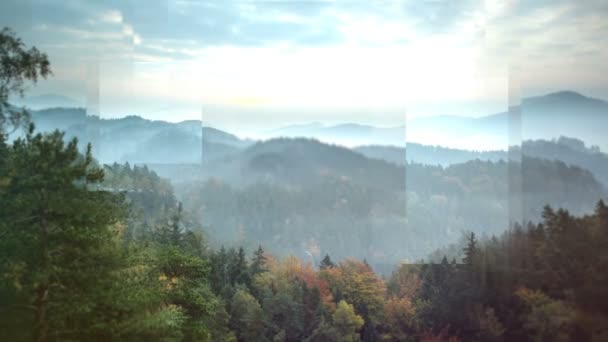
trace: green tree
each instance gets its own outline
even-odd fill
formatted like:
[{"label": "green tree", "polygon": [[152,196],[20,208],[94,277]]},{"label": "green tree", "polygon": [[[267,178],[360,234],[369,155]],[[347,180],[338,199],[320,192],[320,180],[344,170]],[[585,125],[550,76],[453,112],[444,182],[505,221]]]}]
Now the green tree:
[{"label": "green tree", "polygon": [[219,250],[211,254],[210,261],[210,283],[214,292],[220,295],[227,302],[229,302],[234,294],[234,289],[230,280],[230,264],[233,257],[232,257],[235,253],[234,249],[226,250],[224,246],[221,246]]},{"label": "green tree", "polygon": [[375,334],[376,325],[383,321],[384,304],[386,296],[386,287],[383,281],[375,274],[371,268],[359,261],[351,260],[345,260],[335,267],[330,269],[325,269],[321,271],[322,277],[328,284],[336,301],[343,299],[347,301],[353,305],[357,313],[361,315],[366,321],[366,326],[362,329],[371,335]]},{"label": "green tree", "polygon": [[247,290],[240,288],[235,293],[231,302],[231,325],[234,331],[237,331],[238,341],[265,341],[268,339],[265,337],[266,329],[266,324],[264,318],[264,313],[259,303]]},{"label": "green tree", "polygon": [[553,300],[540,291],[534,291],[523,288],[516,291],[516,296],[524,303],[528,310],[525,315],[525,321],[524,326],[528,330],[535,341],[567,341],[571,340],[570,331],[576,314],[573,309],[567,306],[564,302],[557,300]]},{"label": "green tree", "polygon": [[46,55],[38,50],[34,47],[27,49],[21,39],[10,29],[5,27],[0,32],[0,134],[4,134],[4,130],[9,126],[17,127],[28,120],[28,112],[24,109],[17,109],[11,106],[8,102],[11,95],[23,96],[28,81],[35,84],[40,77],[45,78],[51,74],[50,64]]},{"label": "green tree", "polygon": [[171,215],[169,219],[162,219],[159,226],[155,232],[155,236],[157,241],[162,244],[166,244],[174,246],[182,247],[184,242],[184,238],[182,224],[183,210],[181,202],[179,202],[177,207]]},{"label": "green tree", "polygon": [[258,248],[254,253],[254,255],[251,262],[250,268],[251,274],[252,276],[256,276],[258,274],[269,271],[268,270],[267,263],[267,259],[265,255],[261,245],[260,244]]},{"label": "green tree", "polygon": [[103,170],[94,167],[90,144],[84,156],[79,154],[75,138],[66,144],[62,133],[56,132],[50,135],[34,134],[31,129],[24,139],[17,139],[9,149],[5,167],[10,175],[8,181],[2,184],[0,202],[0,265],[6,291],[10,291],[12,300],[4,305],[2,312],[4,318],[14,322],[14,328],[26,332],[31,332],[35,340],[42,341],[61,338],[77,329],[79,334],[93,333],[95,320],[95,308],[102,304],[104,287],[110,279],[115,263],[111,255],[106,254],[107,246],[114,233],[113,227],[124,215],[119,197],[109,193],[95,190],[103,178]]},{"label": "green tree", "polygon": [[327,318],[323,317],[317,327],[313,332],[311,336],[308,340],[317,342],[324,342],[328,341],[333,342],[354,342],[361,341],[361,337],[359,332],[363,326],[365,322],[363,318],[355,312],[354,306],[342,300],[337,304],[336,308],[331,316]]},{"label": "green tree", "polygon": [[249,271],[249,267],[247,263],[245,252],[243,248],[239,246],[238,252],[229,254],[231,255],[229,268],[229,272],[230,282],[232,286],[239,284],[249,287],[251,286],[251,280]]},{"label": "green tree", "polygon": [[333,325],[336,329],[341,337],[341,341],[348,342],[360,341],[360,337],[357,331],[363,326],[364,322],[362,317],[356,314],[353,305],[347,303],[346,301],[342,300],[338,304],[333,316],[332,314]]},{"label": "green tree", "polygon": [[187,341],[210,340],[217,340],[221,337],[218,333],[225,333],[226,320],[218,319],[225,316],[224,303],[214,294],[208,280],[210,271],[209,261],[203,257],[201,249],[202,241],[190,232],[181,230],[182,209],[180,203],[175,212],[168,221],[164,229],[160,229],[155,248],[156,252],[154,266],[158,273],[158,279],[162,285],[167,303],[181,310],[184,314],[184,321],[180,327],[183,339]]}]

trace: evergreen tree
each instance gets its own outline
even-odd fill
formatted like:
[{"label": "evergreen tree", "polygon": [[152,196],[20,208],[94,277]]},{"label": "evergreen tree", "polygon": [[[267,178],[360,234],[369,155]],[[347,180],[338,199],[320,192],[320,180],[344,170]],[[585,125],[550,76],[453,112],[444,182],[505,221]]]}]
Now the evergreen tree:
[{"label": "evergreen tree", "polygon": [[[228,262],[227,253],[224,246],[222,245],[219,250],[213,253],[210,258],[210,282],[213,289],[215,293],[221,293],[224,286],[229,285],[228,270]],[[232,297],[224,297],[224,299],[228,300]]]},{"label": "evergreen tree", "polygon": [[332,261],[329,255],[330,254],[326,254],[324,258],[322,260],[319,266],[321,270],[322,269],[331,268],[335,267],[335,265]]},{"label": "evergreen tree", "polygon": [[475,258],[477,254],[477,242],[474,231],[473,233],[472,231],[467,237],[467,246],[463,249],[464,255],[463,259],[463,263],[470,266],[474,264]]},{"label": "evergreen tree", "polygon": [[184,241],[183,240],[184,238],[182,224],[182,211],[183,211],[181,202],[179,202],[177,207],[174,211],[169,218],[165,217],[161,219],[160,225],[158,227],[155,232],[155,237],[158,242],[162,244],[177,246],[182,246]]},{"label": "evergreen tree", "polygon": [[267,264],[266,266],[267,260],[261,245],[260,244],[258,248],[254,253],[254,255],[251,262],[250,269],[252,276],[268,271]]},{"label": "evergreen tree", "polygon": [[27,81],[28,82],[36,83],[39,78],[45,78],[51,74],[50,64],[46,55],[34,47],[27,49],[21,39],[10,29],[5,27],[0,32],[0,135],[6,134],[5,130],[11,126],[15,129],[27,122],[29,118],[28,112],[24,109],[18,109],[8,104],[9,96],[14,95],[23,96]]},{"label": "evergreen tree", "polygon": [[170,242],[172,245],[181,246],[183,245],[183,238],[182,219],[183,209],[182,204],[183,203],[179,202],[176,212],[172,215],[170,223],[171,230],[170,233]]},{"label": "evergreen tree", "polygon": [[608,207],[601,199],[596,206],[595,211],[595,215],[597,216],[598,234],[603,237],[608,236]]},{"label": "evergreen tree", "polygon": [[249,269],[246,258],[245,252],[243,247],[239,247],[237,254],[233,254],[230,267],[230,281],[232,286],[239,284],[244,285],[250,287],[251,283]]},{"label": "evergreen tree", "polygon": [[65,145],[63,134],[58,132],[48,135],[34,134],[31,128],[25,138],[16,140],[9,149],[8,166],[10,181],[1,185],[0,210],[0,251],[0,261],[1,273],[8,276],[6,289],[14,295],[10,309],[3,312],[4,319],[14,320],[14,328],[33,333],[32,339],[43,341],[61,336],[76,328],[81,335],[90,333],[99,317],[95,317],[95,307],[102,305],[103,287],[111,277],[114,260],[104,252],[114,233],[112,228],[124,215],[120,207],[121,200],[117,195],[95,190],[103,178],[103,171],[93,166],[90,144],[84,156],[79,154],[76,138]]}]

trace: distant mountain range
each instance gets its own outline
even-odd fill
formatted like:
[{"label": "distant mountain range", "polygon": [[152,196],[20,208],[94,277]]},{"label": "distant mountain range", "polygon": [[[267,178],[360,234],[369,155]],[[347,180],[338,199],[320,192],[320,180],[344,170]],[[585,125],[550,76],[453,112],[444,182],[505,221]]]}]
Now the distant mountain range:
[{"label": "distant mountain range", "polygon": [[[77,137],[82,143],[93,142],[95,157],[103,163],[120,162],[159,164],[198,164],[229,157],[254,144],[254,140],[243,140],[232,134],[210,127],[203,127],[201,121],[193,120],[176,123],[149,120],[136,116],[129,116],[118,119],[105,119],[86,115],[85,108],[52,108],[32,111],[32,118],[39,131],[59,129],[66,131],[67,137]],[[495,161],[508,157],[505,149],[483,150],[484,144],[476,139],[485,135],[497,140],[507,140],[509,127],[509,113],[501,113],[479,118],[444,116],[416,119],[408,122],[408,154],[404,153],[404,127],[377,127],[352,123],[328,126],[318,122],[290,126],[266,132],[268,137],[304,137],[344,144],[367,156],[399,164],[405,161],[444,166],[476,159]],[[515,108],[521,112],[521,137],[525,140],[545,140],[524,144],[524,153],[531,156],[558,159],[588,168],[604,183],[608,183],[608,168],[604,168],[607,156],[599,154],[599,149],[608,150],[603,130],[608,126],[608,102],[586,97],[577,93],[565,91],[538,97],[524,99],[521,107]],[[441,146],[440,142],[447,139],[473,144],[476,148],[466,150]],[[418,135],[423,137],[442,136],[437,143],[432,139],[424,144],[416,143],[411,137]],[[562,136],[576,137],[582,140],[559,138]]]},{"label": "distant mountain range", "polygon": [[556,138],[560,136],[576,137],[591,145],[596,145],[608,151],[608,138],[604,131],[608,125],[608,102],[601,100],[587,97],[572,91],[562,91],[542,96],[523,99],[521,104],[508,111],[478,118],[446,115],[412,119],[404,126],[380,128],[367,125],[351,124],[344,124],[332,126],[324,126],[317,123],[289,126],[270,132],[273,136],[296,137],[313,137],[323,141],[337,143],[349,146],[364,145],[385,145],[404,146],[405,141],[423,144],[471,150],[506,150],[507,146],[520,144],[524,140]]},{"label": "distant mountain range", "polygon": [[317,123],[303,124],[284,127],[268,132],[266,137],[304,137],[315,138],[325,142],[329,142],[351,147],[362,145],[379,144],[386,145],[403,146],[405,142],[405,127],[377,127],[353,123],[347,123],[336,125],[328,126]]},{"label": "distant mountain range", "polygon": [[55,108],[59,107],[68,108],[76,108],[85,107],[85,101],[80,101],[70,97],[56,94],[43,94],[35,96],[30,96],[23,98],[16,98],[12,99],[13,103],[20,106],[25,106],[31,109],[36,110],[50,108]]},{"label": "distant mountain range", "polygon": [[448,146],[471,149],[503,149],[508,145],[518,145],[522,140],[541,139],[550,139],[562,136],[576,137],[591,145],[597,145],[606,150],[608,146],[608,141],[603,128],[608,127],[608,102],[601,100],[587,97],[571,91],[563,91],[542,96],[523,99],[521,105],[514,107],[509,111],[478,118],[443,116],[416,119],[408,123],[408,140],[428,144],[435,140],[438,145]]},{"label": "distant mountain range", "polygon": [[[83,145],[89,142],[93,144],[93,151],[96,158],[104,163],[118,162],[145,163],[199,163],[203,160],[217,158],[249,145],[253,141],[240,139],[232,134],[210,127],[203,126],[201,121],[192,120],[175,123],[163,121],[152,121],[136,116],[129,116],[118,119],[105,119],[94,116],[88,116],[84,108],[51,108],[31,111],[31,117],[38,131],[51,131],[57,129],[65,131],[68,138],[76,137]],[[21,132],[15,132],[12,137],[17,136]]]}]

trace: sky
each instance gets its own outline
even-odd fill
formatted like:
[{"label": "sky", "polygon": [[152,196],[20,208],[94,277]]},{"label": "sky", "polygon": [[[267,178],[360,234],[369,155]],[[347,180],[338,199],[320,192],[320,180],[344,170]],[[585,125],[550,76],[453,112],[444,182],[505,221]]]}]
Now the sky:
[{"label": "sky", "polygon": [[55,75],[29,91],[29,95],[56,94],[72,98],[86,106],[89,113],[106,117],[133,115],[170,121],[198,119],[221,128],[259,129],[303,122],[357,122],[384,126],[401,125],[408,119],[432,115],[480,116],[503,111],[523,97],[540,95],[566,89],[577,91],[589,96],[608,99],[608,43],[608,1],[515,0],[459,1],[414,0],[404,1],[235,1],[143,0],[139,1],[3,0],[0,4],[0,24],[11,27],[29,45],[34,45],[48,54]]}]

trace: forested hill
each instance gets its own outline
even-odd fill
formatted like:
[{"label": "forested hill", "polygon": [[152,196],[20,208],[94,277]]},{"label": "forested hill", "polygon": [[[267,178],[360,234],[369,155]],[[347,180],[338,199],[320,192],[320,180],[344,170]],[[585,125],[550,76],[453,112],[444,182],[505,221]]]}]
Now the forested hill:
[{"label": "forested hill", "polygon": [[[562,136],[556,139],[548,140],[527,140],[523,142],[521,147],[513,146],[511,150],[513,158],[517,159],[520,152],[524,155],[541,159],[558,160],[570,165],[578,166],[590,170],[599,181],[608,186],[608,155],[600,150],[598,146],[588,146],[581,140]],[[449,166],[453,164],[462,163],[476,159],[490,161],[509,160],[509,153],[505,151],[473,151],[454,149],[437,146],[422,145],[414,143],[408,143],[406,148],[391,146],[373,145],[356,147],[355,150],[369,157],[384,160],[401,165],[406,162],[414,162],[423,164]]]},{"label": "forested hill", "polygon": [[[547,204],[568,209],[577,214],[592,212],[595,202],[608,196],[605,187],[587,170],[556,161],[524,157],[521,163],[500,161],[494,162],[477,160],[445,167],[410,163],[404,166],[366,157],[349,149],[325,144],[309,139],[276,139],[255,144],[225,160],[217,160],[201,170],[202,179],[176,184],[178,197],[183,198],[187,209],[209,225],[212,239],[218,244],[272,242],[273,251],[281,255],[296,253],[304,257],[312,244],[317,249],[339,257],[354,256],[367,258],[371,262],[394,262],[398,259],[423,257],[436,248],[459,239],[463,232],[472,230],[484,233],[500,233],[506,229],[510,220],[540,220],[543,207]],[[513,203],[521,204],[521,212],[516,211]]]},{"label": "forested hill", "polygon": [[[371,261],[393,262],[402,258],[418,258],[443,245],[457,240],[464,231],[495,233],[504,231],[510,219],[538,220],[545,204],[568,209],[577,214],[589,213],[596,201],[606,197],[605,187],[597,181],[605,179],[606,155],[573,139],[563,138],[553,141],[532,141],[524,143],[524,154],[540,158],[525,157],[522,163],[507,163],[497,158],[502,152],[486,152],[482,156],[472,152],[415,145],[409,146],[408,163],[399,165],[386,156],[364,149],[354,150],[305,138],[281,138],[255,142],[242,140],[233,135],[211,128],[200,129],[200,122],[193,121],[178,123],[151,121],[136,117],[109,120],[87,117],[84,110],[53,109],[33,112],[33,121],[42,129],[65,128],[83,142],[90,141],[107,157],[120,154],[122,160],[131,160],[133,165],[145,164],[177,185],[177,196],[197,219],[209,224],[213,243],[252,243],[273,241],[279,254],[304,253],[312,242],[339,257],[351,256],[366,257]],[[514,211],[509,199],[521,204],[521,214]],[[389,148],[389,152],[402,156],[401,150]],[[204,165],[200,164],[200,155],[206,156]]]},{"label": "forested hill", "polygon": [[407,162],[414,162],[423,164],[448,166],[452,164],[461,163],[476,159],[493,161],[506,160],[508,156],[506,151],[496,150],[498,151],[474,151],[450,148],[440,146],[424,145],[412,142],[408,142],[405,147],[382,145],[366,145],[355,147],[355,150],[371,158],[384,160],[401,165]]},{"label": "forested hill", "polygon": [[[216,160],[203,170],[203,179],[216,178],[231,183],[254,183],[261,180],[273,183],[295,186],[304,186],[317,182],[321,179],[335,179],[345,182],[356,183],[367,187],[398,191],[421,191],[425,189],[432,189],[438,193],[452,193],[456,188],[468,193],[481,190],[500,189],[507,190],[508,186],[521,181],[512,177],[521,177],[525,192],[531,193],[551,191],[545,184],[551,184],[556,192],[560,189],[559,184],[577,184],[582,193],[588,193],[594,196],[602,193],[604,187],[591,172],[581,167],[555,160],[532,157],[524,155],[520,162],[514,161],[508,162],[503,159],[496,161],[471,160],[447,166],[410,162],[404,166],[369,157],[344,147],[322,143],[314,139],[294,138],[279,138],[257,143],[248,148],[223,160]],[[439,176],[458,178],[457,186],[450,189],[437,187]],[[507,173],[510,169],[515,171],[511,173],[511,178],[507,178]],[[599,161],[606,156],[598,153]],[[530,147],[540,143],[531,142]],[[537,178],[545,176],[544,182]]]},{"label": "forested hill", "polygon": [[371,186],[389,188],[403,186],[405,178],[404,168],[381,160],[371,159],[359,153],[344,147],[322,143],[315,139],[295,138],[278,138],[257,143],[242,151],[223,160],[217,160],[210,163],[203,168],[203,178],[214,177],[219,177],[233,184],[246,184],[261,180],[285,183],[302,186],[313,183],[325,178],[337,178],[359,182],[364,182]]}]

